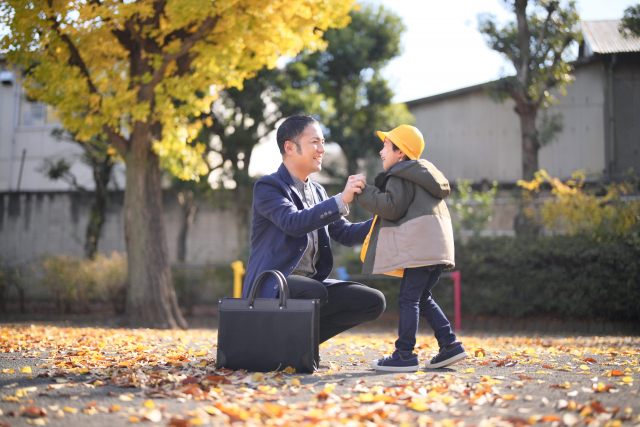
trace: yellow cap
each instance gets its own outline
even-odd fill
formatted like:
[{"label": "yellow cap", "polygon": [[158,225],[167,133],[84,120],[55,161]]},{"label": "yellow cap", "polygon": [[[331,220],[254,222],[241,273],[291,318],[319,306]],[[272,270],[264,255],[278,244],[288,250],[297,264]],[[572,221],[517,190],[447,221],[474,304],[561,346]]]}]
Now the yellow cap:
[{"label": "yellow cap", "polygon": [[389,138],[396,146],[412,160],[418,159],[421,155],[424,149],[424,140],[420,131],[415,127],[408,125],[402,125],[388,132],[377,131],[378,137],[384,142],[385,138]]}]

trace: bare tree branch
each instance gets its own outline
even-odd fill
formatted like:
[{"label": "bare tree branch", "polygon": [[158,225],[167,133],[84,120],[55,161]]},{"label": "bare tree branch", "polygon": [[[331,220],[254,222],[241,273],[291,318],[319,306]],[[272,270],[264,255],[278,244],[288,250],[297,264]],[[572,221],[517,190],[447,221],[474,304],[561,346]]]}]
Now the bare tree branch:
[{"label": "bare tree branch", "polygon": [[153,81],[154,86],[162,80],[166,68],[171,62],[180,58],[188,54],[189,50],[195,45],[195,43],[203,39],[212,28],[213,30],[219,19],[218,15],[215,17],[210,17],[204,20],[198,29],[184,41],[179,51],[172,54],[165,55],[162,66],[154,72]]},{"label": "bare tree branch", "polygon": [[518,76],[523,87],[525,86],[529,76],[530,48],[530,33],[528,25],[526,12],[528,0],[515,0],[515,11],[517,19],[518,33],[518,38],[521,62],[519,70],[517,67]]},{"label": "bare tree branch", "polygon": [[[68,47],[70,52],[69,64],[78,68],[86,80],[89,91],[92,94],[100,94],[93,82],[87,66],[81,56],[79,51],[67,34],[62,33],[58,22],[54,16],[47,16],[47,19],[52,23],[52,27],[56,33]],[[128,142],[121,136],[107,125],[105,124],[103,129],[107,134],[115,147],[122,153],[126,153],[128,149]],[[47,0],[49,7],[53,7],[53,0]],[[102,101],[102,96],[100,96],[100,104]]]},{"label": "bare tree branch", "polygon": [[553,13],[554,13],[558,6],[557,2],[553,1],[548,5],[546,9],[548,13],[537,41],[534,53],[537,55],[540,50],[547,33],[550,21],[551,21]]}]

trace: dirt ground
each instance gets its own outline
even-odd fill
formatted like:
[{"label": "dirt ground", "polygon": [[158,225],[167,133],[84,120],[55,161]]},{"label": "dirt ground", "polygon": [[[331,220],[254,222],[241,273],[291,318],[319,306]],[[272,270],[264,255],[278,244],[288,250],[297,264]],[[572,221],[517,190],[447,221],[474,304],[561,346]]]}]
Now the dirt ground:
[{"label": "dirt ground", "polygon": [[415,373],[381,373],[370,369],[370,362],[392,351],[395,338],[393,332],[364,330],[343,334],[322,345],[320,370],[312,374],[279,372],[253,373],[215,369],[217,332],[211,329],[176,331],[19,324],[0,324],[0,425],[107,426],[141,423],[148,425],[349,425],[412,425],[444,427],[550,425],[603,427],[640,426],[640,364],[640,337],[495,334],[472,333],[459,336],[472,357],[444,369],[424,370],[424,361],[437,352],[435,338],[420,334],[417,349],[423,368]]}]

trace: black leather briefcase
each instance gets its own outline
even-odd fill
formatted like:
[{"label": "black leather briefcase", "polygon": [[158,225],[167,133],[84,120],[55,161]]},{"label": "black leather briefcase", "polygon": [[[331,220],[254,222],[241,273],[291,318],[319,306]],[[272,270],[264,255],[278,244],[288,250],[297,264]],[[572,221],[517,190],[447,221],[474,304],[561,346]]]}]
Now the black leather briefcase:
[{"label": "black leather briefcase", "polygon": [[[296,368],[296,372],[313,372],[319,364],[319,300],[290,299],[286,278],[279,271],[270,270],[262,273],[255,280],[249,298],[224,298],[219,301],[219,317],[217,359],[217,368],[242,369],[249,371],[267,372],[286,369],[288,367]],[[279,285],[279,298],[257,298],[261,285],[269,275],[275,275]]]}]

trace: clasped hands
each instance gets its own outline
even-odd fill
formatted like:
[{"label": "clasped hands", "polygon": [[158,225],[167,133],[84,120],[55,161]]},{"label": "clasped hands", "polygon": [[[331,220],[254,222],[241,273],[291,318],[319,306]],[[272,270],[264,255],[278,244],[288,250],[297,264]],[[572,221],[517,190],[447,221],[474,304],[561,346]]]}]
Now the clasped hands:
[{"label": "clasped hands", "polygon": [[360,194],[366,185],[366,178],[363,174],[350,175],[344,190],[341,194],[343,200],[345,205],[353,201],[355,194]]}]

